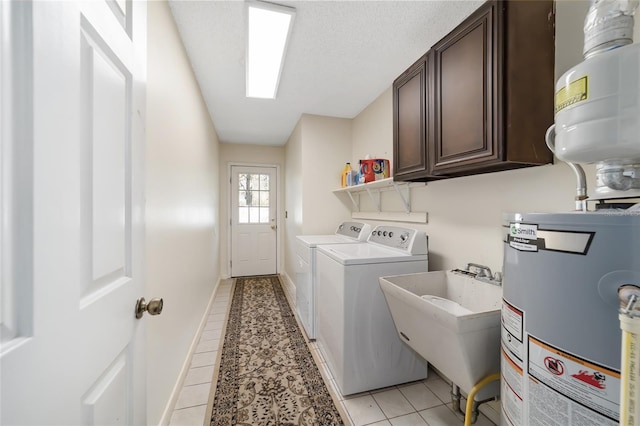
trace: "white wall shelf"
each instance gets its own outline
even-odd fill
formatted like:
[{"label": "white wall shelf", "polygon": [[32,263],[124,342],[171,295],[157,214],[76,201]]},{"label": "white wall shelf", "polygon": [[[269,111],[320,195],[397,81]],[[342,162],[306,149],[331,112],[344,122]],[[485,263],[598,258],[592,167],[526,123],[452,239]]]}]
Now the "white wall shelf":
[{"label": "white wall shelf", "polygon": [[[352,213],[352,218],[357,219],[363,219],[420,223],[427,223],[427,212],[411,212],[411,188],[415,186],[423,186],[427,183],[395,182],[392,177],[371,182],[333,190],[337,194],[346,193],[350,199],[355,209]],[[404,207],[404,212],[390,212],[382,211],[381,196],[381,191],[390,191],[394,190],[398,195]],[[360,212],[360,194],[364,192],[367,193],[378,210],[374,212]]]}]

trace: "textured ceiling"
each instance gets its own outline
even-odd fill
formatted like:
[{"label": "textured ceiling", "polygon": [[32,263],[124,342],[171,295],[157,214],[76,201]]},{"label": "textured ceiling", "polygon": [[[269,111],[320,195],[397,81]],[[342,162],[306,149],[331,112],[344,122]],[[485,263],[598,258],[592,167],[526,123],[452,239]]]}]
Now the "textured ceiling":
[{"label": "textured ceiling", "polygon": [[281,1],[277,3],[296,7],[296,15],[276,100],[251,99],[245,98],[245,30],[246,24],[245,1],[214,1],[170,0],[170,6],[215,127],[222,142],[273,145],[285,144],[301,115],[305,113],[346,118],[353,118],[390,86],[395,78],[480,5],[483,1]]}]

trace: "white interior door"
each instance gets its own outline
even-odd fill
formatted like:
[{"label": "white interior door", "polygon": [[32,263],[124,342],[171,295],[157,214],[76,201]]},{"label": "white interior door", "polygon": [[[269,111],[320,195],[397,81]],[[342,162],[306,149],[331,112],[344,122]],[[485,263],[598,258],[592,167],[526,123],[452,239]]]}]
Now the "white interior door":
[{"label": "white interior door", "polygon": [[146,3],[126,0],[101,1],[71,1],[1,2],[2,30],[2,122],[2,183],[1,320],[2,326],[0,412],[0,424],[73,425],[121,425],[146,423],[145,373],[143,323],[134,316],[135,300],[143,294],[144,89],[146,74]]},{"label": "white interior door", "polygon": [[275,274],[277,270],[276,264],[277,240],[276,200],[277,196],[276,167],[231,166],[231,189],[230,193],[231,203],[231,273],[232,277]]}]

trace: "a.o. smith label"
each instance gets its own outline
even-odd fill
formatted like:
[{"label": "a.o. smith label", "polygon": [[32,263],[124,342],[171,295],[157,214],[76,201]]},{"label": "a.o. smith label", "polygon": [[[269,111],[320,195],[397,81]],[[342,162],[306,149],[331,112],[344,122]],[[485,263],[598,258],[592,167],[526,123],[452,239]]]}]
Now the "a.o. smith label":
[{"label": "a.o. smith label", "polygon": [[538,226],[533,224],[515,223],[510,223],[509,229],[508,242],[512,248],[523,251],[538,251],[539,246],[537,234]]}]

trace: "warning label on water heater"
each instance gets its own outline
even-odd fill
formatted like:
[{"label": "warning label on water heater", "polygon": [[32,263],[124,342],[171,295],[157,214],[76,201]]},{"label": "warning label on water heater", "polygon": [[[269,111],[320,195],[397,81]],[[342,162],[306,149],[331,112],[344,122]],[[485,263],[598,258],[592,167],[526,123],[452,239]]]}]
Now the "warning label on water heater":
[{"label": "warning label on water heater", "polygon": [[619,416],[620,374],[614,370],[589,362],[529,336],[528,343],[529,358],[528,360],[530,411],[530,416],[549,418],[545,424],[562,425],[574,424],[587,425],[616,425]]},{"label": "warning label on water heater", "polygon": [[523,311],[510,304],[505,300],[503,299],[501,318],[502,327],[501,334],[502,345],[509,350],[510,353],[517,358],[520,363],[520,368],[522,368],[523,352]]},{"label": "warning label on water heater", "polygon": [[513,248],[522,251],[530,251],[537,252],[539,247],[538,236],[538,226],[534,224],[528,224],[516,222],[511,222],[509,228],[508,243]]}]

